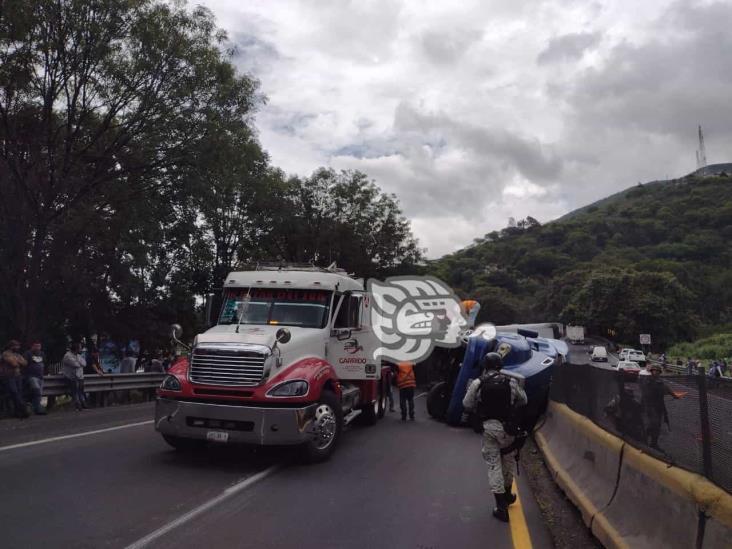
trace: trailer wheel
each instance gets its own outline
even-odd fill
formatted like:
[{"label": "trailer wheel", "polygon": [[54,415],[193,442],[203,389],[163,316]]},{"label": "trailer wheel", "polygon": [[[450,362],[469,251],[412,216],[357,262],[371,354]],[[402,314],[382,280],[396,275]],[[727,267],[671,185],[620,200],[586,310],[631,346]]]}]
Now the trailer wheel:
[{"label": "trailer wheel", "polygon": [[339,440],[343,427],[343,414],[340,401],[332,392],[324,390],[316,408],[310,440],[303,447],[303,459],[309,463],[316,463],[328,459],[333,452]]},{"label": "trailer wheel", "polygon": [[444,420],[446,416],[450,398],[448,383],[446,382],[437,382],[430,390],[427,396],[427,410],[431,417],[438,420]]},{"label": "trailer wheel", "polygon": [[171,446],[178,451],[191,451],[201,449],[206,446],[206,441],[204,440],[184,438],[167,435],[162,435],[163,439]]}]

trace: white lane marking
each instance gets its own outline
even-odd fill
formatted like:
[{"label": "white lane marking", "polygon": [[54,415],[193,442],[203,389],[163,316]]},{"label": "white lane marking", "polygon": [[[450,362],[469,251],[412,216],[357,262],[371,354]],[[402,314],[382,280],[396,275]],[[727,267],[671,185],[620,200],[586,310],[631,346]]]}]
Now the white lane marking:
[{"label": "white lane marking", "polygon": [[41,444],[76,438],[88,436],[118,430],[139,426],[153,424],[153,419],[144,421],[107,428],[53,437],[44,439],[21,443],[0,447],[0,452],[15,449],[33,446]]},{"label": "white lane marking", "polygon": [[428,394],[428,392],[424,392],[420,394],[416,396],[415,397],[415,398],[419,398]]},{"label": "white lane marking", "polygon": [[140,549],[145,547],[152,542],[164,535],[217,505],[233,495],[242,491],[275,472],[279,469],[279,465],[274,465],[266,469],[233,485],[225,490],[219,495],[188,512],[137,541],[127,546],[126,549]]}]

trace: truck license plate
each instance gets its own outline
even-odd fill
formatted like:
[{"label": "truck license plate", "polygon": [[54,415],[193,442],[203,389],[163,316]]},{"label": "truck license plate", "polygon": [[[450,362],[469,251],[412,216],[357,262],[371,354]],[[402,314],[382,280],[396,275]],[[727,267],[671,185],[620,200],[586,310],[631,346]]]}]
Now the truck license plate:
[{"label": "truck license plate", "polygon": [[215,431],[208,431],[206,437],[210,441],[224,443],[228,442],[229,433],[225,432]]}]

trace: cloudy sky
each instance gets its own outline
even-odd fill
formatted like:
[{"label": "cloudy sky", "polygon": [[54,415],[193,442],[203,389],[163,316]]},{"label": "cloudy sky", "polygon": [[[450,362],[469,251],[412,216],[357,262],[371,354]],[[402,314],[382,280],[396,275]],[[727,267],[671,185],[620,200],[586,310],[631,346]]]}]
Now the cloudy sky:
[{"label": "cloudy sky", "polygon": [[681,176],[695,169],[696,126],[703,125],[709,162],[732,161],[732,2],[633,0],[552,0],[542,1],[486,0],[452,2],[424,0],[200,0],[213,11],[237,48],[236,62],[241,69],[256,76],[268,101],[256,117],[261,141],[275,164],[289,173],[307,175],[320,166],[365,171],[384,191],[396,193],[419,241],[433,258],[460,248],[486,233],[506,226],[508,218],[532,216],[543,222],[638,182]]}]

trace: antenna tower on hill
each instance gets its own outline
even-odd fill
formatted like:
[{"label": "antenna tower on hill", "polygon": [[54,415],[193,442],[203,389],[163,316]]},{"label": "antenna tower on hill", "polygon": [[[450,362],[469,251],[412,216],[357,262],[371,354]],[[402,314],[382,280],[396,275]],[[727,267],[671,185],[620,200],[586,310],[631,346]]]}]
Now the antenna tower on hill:
[{"label": "antenna tower on hill", "polygon": [[707,163],[705,147],[703,134],[701,126],[699,125],[698,129],[699,145],[699,149],[696,151],[697,169],[701,169],[706,167]]}]

